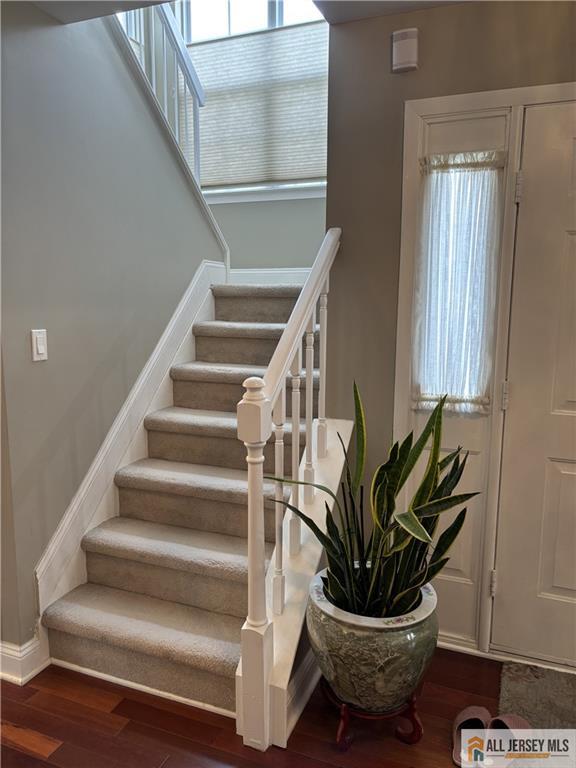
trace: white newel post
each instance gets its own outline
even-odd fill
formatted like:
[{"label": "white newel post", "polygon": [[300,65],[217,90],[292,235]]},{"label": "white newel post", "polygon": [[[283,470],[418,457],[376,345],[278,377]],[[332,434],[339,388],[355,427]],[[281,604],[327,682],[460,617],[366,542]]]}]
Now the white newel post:
[{"label": "white newel post", "polygon": [[[285,578],[283,568],[283,555],[284,483],[278,480],[275,484],[275,559],[273,583],[273,613],[279,615],[284,611],[285,589]],[[275,478],[284,478],[284,425],[286,418],[286,386],[285,381],[273,409],[273,419],[275,435]]]},{"label": "white newel post", "polygon": [[273,627],[266,610],[263,480],[264,448],[271,433],[271,412],[270,403],[263,394],[264,381],[257,377],[250,377],[244,381],[245,394],[237,409],[239,439],[243,441],[247,449],[248,491],[248,615],[241,634],[242,666],[242,688],[241,701],[236,703],[242,710],[243,743],[263,751],[270,745],[270,706],[269,681],[273,663]]},{"label": "white newel post", "polygon": [[[304,481],[308,483],[314,483],[314,470],[312,437],[313,431],[313,419],[314,415],[313,411],[314,369],[314,344],[315,316],[316,312],[314,307],[309,320],[306,331],[305,340],[306,352],[305,356],[306,362],[306,380],[305,384],[306,396],[306,435],[305,458]],[[304,502],[307,504],[312,502],[314,497],[314,488],[310,486],[304,486]]]},{"label": "white newel post", "polygon": [[[291,407],[292,411],[291,421],[292,427],[292,454],[291,475],[293,480],[299,480],[300,452],[300,423],[301,419],[300,390],[302,359],[302,350],[299,346],[290,369],[292,393]],[[292,557],[299,553],[301,545],[301,521],[294,513],[290,511],[289,526],[289,552]],[[291,485],[291,503],[298,508],[300,497],[300,485]]]},{"label": "white newel post", "polygon": [[320,341],[319,339],[320,373],[318,409],[317,448],[318,458],[325,458],[327,454],[327,427],[325,415],[326,383],[327,332],[327,313],[329,281],[327,279],[320,296],[319,307]]}]

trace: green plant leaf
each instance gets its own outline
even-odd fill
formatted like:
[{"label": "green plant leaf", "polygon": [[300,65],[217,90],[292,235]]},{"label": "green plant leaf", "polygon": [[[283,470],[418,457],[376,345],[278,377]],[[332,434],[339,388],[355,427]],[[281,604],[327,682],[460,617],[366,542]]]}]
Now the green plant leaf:
[{"label": "green plant leaf", "polygon": [[355,425],[356,447],[356,463],[352,486],[353,493],[356,494],[361,483],[364,473],[366,450],[366,428],[365,415],[362,402],[356,382],[354,382]]},{"label": "green plant leaf", "polygon": [[459,447],[442,459],[438,464],[439,469],[441,472],[460,454],[462,450],[461,445]]},{"label": "green plant leaf", "polygon": [[439,560],[440,560],[446,555],[459,533],[465,521],[467,511],[465,507],[457,516],[453,522],[446,528],[440,536],[437,542],[430,560],[430,566]]},{"label": "green plant leaf", "polygon": [[333,499],[338,510],[343,527],[345,527],[345,522],[341,506],[336,494],[331,489],[326,486],[319,484],[285,478],[278,478],[274,476],[264,476],[264,479],[276,482],[281,482],[285,484],[294,485],[310,486],[326,493]]},{"label": "green plant leaf", "polygon": [[444,403],[444,397],[438,404],[430,416],[421,434],[416,442],[411,449],[404,465],[398,485],[397,492],[402,488],[420,457],[434,428],[438,412],[442,410]]},{"label": "green plant leaf", "polygon": [[394,541],[391,547],[387,551],[387,555],[391,555],[402,551],[410,544],[413,539],[409,533],[402,528],[397,528],[394,534]]},{"label": "green plant leaf", "polygon": [[422,525],[412,510],[407,511],[403,513],[394,512],[394,518],[399,525],[416,539],[427,543],[431,543],[431,539],[427,531]]},{"label": "green plant leaf", "polygon": [[322,577],[325,591],[330,602],[344,610],[348,609],[350,605],[350,599],[340,582],[333,572],[328,569],[326,577]]},{"label": "green plant leaf", "polygon": [[[442,426],[442,409],[437,407],[434,412],[435,416],[433,421],[432,436],[432,443],[426,469],[421,483],[414,497],[412,506],[417,507],[428,501],[433,492],[438,479],[438,467],[441,444]],[[443,405],[445,398],[440,401],[439,405]]]},{"label": "green plant leaf", "polygon": [[324,533],[312,519],[303,513],[296,507],[288,502],[284,501],[276,502],[282,504],[295,514],[307,525],[325,549],[328,555],[337,559],[341,557],[341,553],[328,535]]},{"label": "green plant leaf", "polygon": [[385,529],[382,524],[381,518],[386,498],[387,485],[388,481],[385,475],[383,480],[376,491],[374,502],[371,506],[371,512],[374,525],[380,530],[382,534],[386,533]]},{"label": "green plant leaf", "polygon": [[429,565],[426,574],[425,583],[432,581],[445,566],[448,562],[450,558],[446,557],[435,562]]},{"label": "green plant leaf", "polygon": [[466,502],[470,499],[478,495],[478,492],[453,495],[431,501],[419,507],[413,508],[414,515],[419,518],[423,518],[437,515],[458,505]]},{"label": "green plant leaf", "polygon": [[372,504],[374,502],[376,491],[379,486],[389,471],[396,463],[399,457],[399,445],[397,441],[390,450],[388,459],[385,463],[380,465],[375,472],[372,479],[370,495]]},{"label": "green plant leaf", "polygon": [[434,493],[433,498],[438,498],[448,496],[451,494],[458,484],[464,472],[468,459],[469,453],[467,452],[461,462],[458,455],[454,460],[453,464],[448,473],[443,479]]}]

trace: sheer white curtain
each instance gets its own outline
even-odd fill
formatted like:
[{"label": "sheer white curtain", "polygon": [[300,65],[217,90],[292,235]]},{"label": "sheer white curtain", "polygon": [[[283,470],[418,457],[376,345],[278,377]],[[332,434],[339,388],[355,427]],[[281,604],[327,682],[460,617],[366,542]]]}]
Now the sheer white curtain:
[{"label": "sheer white curtain", "polygon": [[420,241],[416,270],[413,330],[413,406],[418,409],[430,409],[447,393],[447,409],[465,413],[487,413],[490,409],[490,388],[496,300],[497,266],[499,252],[502,206],[502,169],[505,163],[505,152],[487,151],[428,156],[420,162],[423,178]]}]

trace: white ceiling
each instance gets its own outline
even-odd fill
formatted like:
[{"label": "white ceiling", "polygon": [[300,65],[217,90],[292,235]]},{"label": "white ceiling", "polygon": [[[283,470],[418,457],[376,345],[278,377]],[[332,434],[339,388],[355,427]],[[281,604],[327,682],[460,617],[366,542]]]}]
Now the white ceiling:
[{"label": "white ceiling", "polygon": [[378,16],[397,14],[437,6],[443,5],[460,0],[445,0],[441,1],[435,0],[314,0],[316,5],[329,23],[335,24]]}]

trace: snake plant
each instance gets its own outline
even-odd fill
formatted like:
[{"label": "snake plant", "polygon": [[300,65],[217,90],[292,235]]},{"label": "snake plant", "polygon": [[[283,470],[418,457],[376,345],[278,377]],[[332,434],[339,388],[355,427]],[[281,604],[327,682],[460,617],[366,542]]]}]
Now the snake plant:
[{"label": "snake plant", "polygon": [[[461,457],[461,447],[441,459],[440,454],[444,398],[437,404],[416,442],[411,432],[401,443],[393,443],[387,461],[376,468],[367,493],[363,484],[366,453],[366,420],[360,395],[354,383],[355,419],[355,464],[352,469],[343,441],[339,438],[345,457],[345,478],[341,485],[340,499],[332,489],[311,482],[316,489],[330,495],[334,501],[335,516],[326,502],[326,533],[312,519],[289,502],[282,502],[310,528],[325,549],[328,563],[327,573],[323,580],[325,595],[332,604],[348,612],[367,617],[390,617],[402,615],[416,608],[420,601],[420,588],[436,576],[448,562],[448,551],[462,528],[466,514],[466,508],[461,509],[451,524],[434,540],[441,513],[464,504],[477,493],[453,493],[463,474],[468,456]],[[398,507],[398,497],[429,442],[428,461],[418,487],[406,508]],[[373,525],[365,526],[364,508],[368,503]],[[284,480],[289,483],[307,484],[299,481]]]}]

